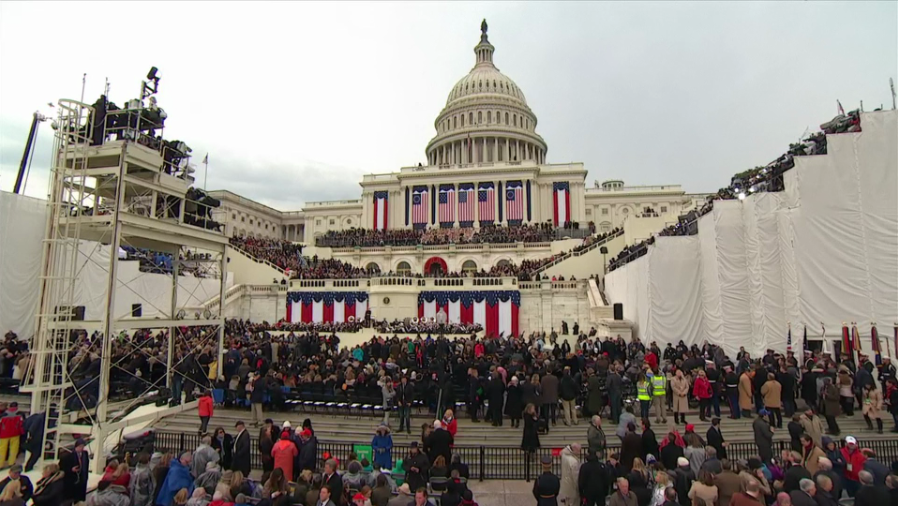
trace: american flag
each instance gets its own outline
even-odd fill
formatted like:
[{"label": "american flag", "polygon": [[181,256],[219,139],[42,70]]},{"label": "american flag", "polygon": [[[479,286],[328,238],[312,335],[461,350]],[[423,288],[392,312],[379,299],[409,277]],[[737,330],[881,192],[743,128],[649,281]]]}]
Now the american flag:
[{"label": "american flag", "polygon": [[492,183],[480,184],[478,194],[478,198],[480,217],[480,222],[493,222],[495,219],[495,191]]},{"label": "american flag", "polygon": [[451,186],[441,186],[439,193],[439,211],[438,209],[440,223],[454,223],[455,219],[454,204],[455,189]]},{"label": "american flag", "polygon": [[412,215],[412,223],[415,225],[426,225],[428,221],[428,191],[426,187],[415,188],[413,192]]},{"label": "american flag", "polygon": [[511,181],[507,183],[506,190],[507,212],[507,219],[519,221],[523,220],[523,187],[520,181]]},{"label": "american flag", "polygon": [[473,184],[469,184],[465,185],[460,185],[458,192],[458,217],[460,223],[472,223],[475,219],[475,210],[474,206],[475,196],[475,190]]}]

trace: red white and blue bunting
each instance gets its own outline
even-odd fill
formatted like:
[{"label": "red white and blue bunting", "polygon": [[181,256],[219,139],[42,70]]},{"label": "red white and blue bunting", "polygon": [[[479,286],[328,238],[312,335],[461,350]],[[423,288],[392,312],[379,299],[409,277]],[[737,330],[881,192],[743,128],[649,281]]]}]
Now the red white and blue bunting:
[{"label": "red white and blue bunting", "polygon": [[286,320],[290,322],[319,323],[324,322],[347,322],[351,316],[357,319],[364,318],[368,305],[369,294],[365,292],[287,292]]},{"label": "red white and blue bunting", "polygon": [[425,291],[420,293],[418,299],[418,318],[435,318],[441,309],[447,316],[447,322],[451,323],[474,324],[482,325],[487,336],[517,336],[519,327],[520,291]]}]

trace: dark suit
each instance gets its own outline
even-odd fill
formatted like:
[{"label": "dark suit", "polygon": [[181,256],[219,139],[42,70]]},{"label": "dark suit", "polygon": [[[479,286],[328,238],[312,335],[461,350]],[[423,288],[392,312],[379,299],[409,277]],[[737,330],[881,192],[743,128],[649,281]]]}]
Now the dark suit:
[{"label": "dark suit", "polygon": [[248,430],[244,430],[234,438],[232,457],[232,464],[231,469],[234,471],[241,471],[245,476],[249,476],[250,468],[250,462],[251,442]]},{"label": "dark suit", "polygon": [[324,484],[330,486],[331,496],[331,500],[333,500],[335,504],[339,506],[341,504],[343,493],[343,484],[342,477],[336,472],[328,478],[327,476],[323,476],[324,480]]},{"label": "dark suit", "polygon": [[813,497],[810,496],[806,493],[800,490],[795,490],[789,493],[791,501],[793,506],[817,506],[817,504]]},{"label": "dark suit", "polygon": [[725,440],[719,428],[712,427],[708,429],[706,436],[708,445],[716,449],[718,459],[722,460],[727,458],[727,452],[723,444]]},{"label": "dark suit", "polygon": [[[63,479],[65,486],[65,498],[74,502],[84,501],[86,497],[86,493],[89,469],[89,454],[84,450],[79,458],[78,454],[73,451],[63,456],[60,460],[59,467],[65,474]],[[80,466],[80,470],[76,472],[74,468]]]},{"label": "dark suit", "polygon": [[445,459],[447,463],[451,461],[451,446],[453,443],[453,437],[446,429],[439,429],[433,431],[426,441],[426,446],[430,448],[430,451],[428,455],[431,464],[435,461],[436,457],[442,455]]}]

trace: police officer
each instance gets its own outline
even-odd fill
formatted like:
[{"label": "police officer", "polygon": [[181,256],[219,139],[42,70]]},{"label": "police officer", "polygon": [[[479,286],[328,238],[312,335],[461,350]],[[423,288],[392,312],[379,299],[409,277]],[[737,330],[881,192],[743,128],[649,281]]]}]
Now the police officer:
[{"label": "police officer", "polygon": [[890,357],[884,356],[882,359],[882,364],[879,368],[879,372],[878,377],[883,390],[885,392],[887,383],[889,380],[896,379],[896,370],[895,366],[891,362]]},{"label": "police officer", "polygon": [[660,368],[655,368],[652,377],[652,402],[656,411],[656,416],[655,423],[666,423],[665,411],[665,407],[667,392],[667,378]]},{"label": "police officer", "polygon": [[537,506],[557,506],[557,499],[560,489],[560,479],[551,472],[552,462],[551,456],[543,456],[541,459],[543,473],[534,481],[533,492]]}]

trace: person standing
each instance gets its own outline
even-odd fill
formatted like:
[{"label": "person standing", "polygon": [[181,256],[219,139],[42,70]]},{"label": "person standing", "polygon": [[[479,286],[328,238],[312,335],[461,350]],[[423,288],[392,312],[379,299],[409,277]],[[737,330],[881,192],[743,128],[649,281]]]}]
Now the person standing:
[{"label": "person standing", "polygon": [[380,425],[377,430],[371,444],[373,453],[373,459],[374,463],[384,469],[392,469],[393,464],[392,459],[392,455],[393,441],[388,426],[384,425]]},{"label": "person standing", "polygon": [[199,434],[202,435],[207,432],[209,421],[213,415],[214,407],[214,403],[211,391],[205,390],[198,400],[198,413],[200,420],[200,425]]},{"label": "person standing", "polygon": [[782,385],[776,379],[774,373],[767,373],[767,380],[761,388],[761,393],[765,408],[770,414],[770,425],[781,430],[782,426],[782,415],[781,411],[782,397]]},{"label": "person standing", "polygon": [[883,423],[881,414],[883,406],[883,399],[882,392],[875,387],[872,383],[866,383],[863,388],[863,402],[862,413],[869,429],[873,430],[872,418],[876,420],[878,434],[883,434]]},{"label": "person standing", "polygon": [[246,429],[245,425],[243,421],[238,421],[235,425],[236,430],[238,431],[237,435],[233,438],[233,445],[232,456],[233,460],[231,469],[235,471],[241,471],[244,476],[249,476],[251,465],[250,466],[251,456],[251,443],[249,434]]},{"label": "person standing", "polygon": [[727,449],[728,443],[726,442],[721,430],[720,425],[721,419],[717,417],[711,419],[711,425],[706,434],[707,442],[708,446],[713,447],[716,451],[717,458],[721,460],[727,459]]},{"label": "person standing", "polygon": [[864,470],[864,463],[866,458],[858,447],[857,440],[852,435],[845,438],[846,445],[841,450],[841,452],[845,466],[843,470],[844,474],[844,487],[849,497],[854,497],[860,488],[859,473]]},{"label": "person standing", "polygon": [[554,371],[550,369],[542,378],[540,383],[541,391],[541,397],[543,417],[548,425],[551,420],[552,427],[556,425],[557,417],[557,407],[559,399],[559,381],[558,377],[554,375]]},{"label": "person standing", "polygon": [[840,402],[841,398],[838,388],[833,383],[832,379],[824,376],[823,381],[822,395],[824,408],[823,413],[828,425],[827,433],[836,436],[840,435],[840,428],[835,418],[841,414]]},{"label": "person standing", "polygon": [[589,452],[586,457],[586,461],[580,468],[578,479],[578,483],[579,493],[583,502],[583,506],[604,506],[604,502],[605,498],[608,494],[608,483],[609,477],[608,472],[602,458],[597,457],[594,453]]},{"label": "person standing", "polygon": [[506,393],[505,406],[504,410],[506,415],[510,418],[512,428],[519,428],[523,409],[521,388],[519,385],[519,380],[517,376],[511,376]]},{"label": "person standing", "polygon": [[618,367],[612,366],[606,378],[606,388],[608,392],[612,423],[617,424],[621,415],[623,408],[623,381],[620,373],[622,366]]},{"label": "person standing", "polygon": [[398,407],[399,423],[399,432],[406,430],[407,434],[411,434],[410,421],[410,414],[411,408],[414,398],[414,390],[408,383],[408,375],[402,375],[400,382],[395,391],[395,401]]},{"label": "person standing", "polygon": [[667,392],[667,376],[656,366],[652,375],[652,403],[655,409],[656,418],[655,419],[655,423],[666,423],[666,415],[665,408]]},{"label": "person standing", "polygon": [[637,392],[637,398],[640,404],[640,417],[643,419],[649,419],[651,402],[652,397],[651,384],[644,373],[639,373],[636,386]]},{"label": "person standing", "polygon": [[538,431],[539,417],[535,406],[531,403],[526,406],[523,413],[524,426],[521,446],[522,450],[529,454],[534,454],[540,448],[540,444]]},{"label": "person standing", "polygon": [[689,392],[689,381],[683,373],[682,369],[677,369],[673,379],[671,381],[671,387],[673,395],[673,407],[675,424],[682,423],[686,424],[686,414],[688,410],[688,401],[687,396]]},{"label": "person standing", "polygon": [[259,371],[256,371],[252,385],[252,391],[250,395],[250,400],[251,404],[253,424],[256,426],[261,426],[263,421],[263,405],[267,388],[267,384],[266,377],[260,375]]},{"label": "person standing", "polygon": [[12,402],[0,419],[0,468],[7,467],[7,454],[8,456],[8,466],[14,465],[18,456],[21,437],[24,433],[24,419],[18,410],[18,402]]},{"label": "person standing", "polygon": [[629,489],[629,481],[625,478],[617,478],[617,491],[612,494],[609,504],[609,506],[638,506],[638,501],[636,495]]},{"label": "person standing", "polygon": [[703,370],[699,370],[693,385],[693,395],[699,400],[699,415],[701,421],[707,421],[711,411],[711,401],[712,391],[711,386]]},{"label": "person standing", "polygon": [[580,460],[581,445],[576,443],[566,446],[561,452],[561,473],[559,494],[562,504],[569,506],[581,506],[580,496],[578,482],[581,463]]},{"label": "person standing", "polygon": [[271,455],[273,459],[275,469],[279,469],[283,472],[284,476],[287,481],[293,481],[293,470],[294,458],[298,456],[298,451],[295,444],[290,438],[289,432],[285,431],[281,433],[280,439],[273,447]]},{"label": "person standing", "polygon": [[273,420],[269,418],[265,420],[258,439],[258,448],[261,456],[263,475],[267,475],[273,471],[273,459],[271,453],[276,442],[275,439],[279,431],[274,427]]},{"label": "person standing", "polygon": [[560,492],[561,484],[560,479],[551,472],[552,460],[551,456],[545,456],[541,458],[542,470],[542,474],[534,480],[533,493],[537,506],[558,506],[557,498]]},{"label": "person standing", "polygon": [[759,455],[765,464],[769,464],[773,456],[773,439],[774,431],[765,417],[770,414],[763,408],[758,414],[752,425],[755,443],[758,449]]},{"label": "person standing", "polygon": [[560,381],[560,393],[564,423],[567,427],[572,424],[577,426],[579,422],[575,404],[575,402],[578,392],[578,388],[576,383],[572,376],[570,366],[564,367],[562,378]]},{"label": "person standing", "polygon": [[750,417],[753,404],[752,376],[756,373],[753,371],[744,371],[741,375],[739,379],[738,393],[739,397],[739,405],[741,412],[741,416],[746,418]]},{"label": "person standing", "polygon": [[595,455],[600,459],[604,459],[605,455],[605,449],[607,445],[606,437],[601,425],[601,417],[597,415],[594,415],[591,420],[587,433],[588,437],[588,454]]},{"label": "person standing", "polygon": [[491,425],[495,428],[503,425],[503,406],[505,394],[505,385],[501,375],[494,367],[490,374],[490,379],[488,385],[489,410],[491,417]]}]

